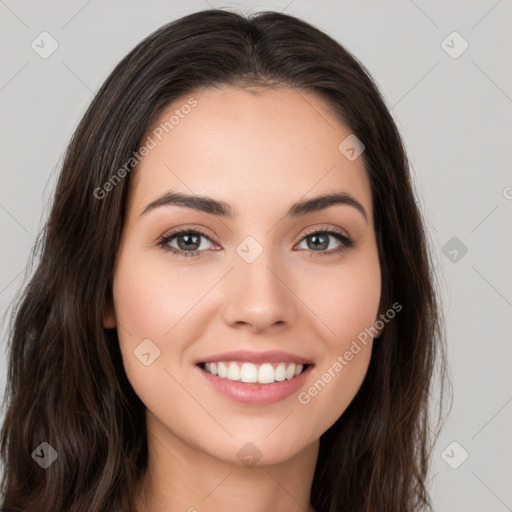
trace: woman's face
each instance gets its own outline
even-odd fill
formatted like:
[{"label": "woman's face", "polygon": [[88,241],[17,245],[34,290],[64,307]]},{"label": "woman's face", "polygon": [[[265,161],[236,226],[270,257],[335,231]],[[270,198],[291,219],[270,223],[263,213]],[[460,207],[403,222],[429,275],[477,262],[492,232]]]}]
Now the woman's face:
[{"label": "woman's face", "polygon": [[[132,178],[125,226],[114,277],[114,311],[105,313],[105,327],[117,326],[125,370],[133,388],[147,408],[148,428],[166,439],[224,461],[249,465],[281,462],[316,444],[320,436],[339,418],[357,393],[367,371],[373,338],[361,334],[376,322],[382,285],[375,235],[370,185],[365,168],[347,128],[332,116],[321,98],[304,91],[259,89],[258,95],[228,86],[195,94],[173,103],[153,124],[142,141],[148,149]],[[293,205],[331,194],[348,195],[358,202],[316,202],[299,208]],[[172,201],[171,193],[186,195],[189,199]]]}]

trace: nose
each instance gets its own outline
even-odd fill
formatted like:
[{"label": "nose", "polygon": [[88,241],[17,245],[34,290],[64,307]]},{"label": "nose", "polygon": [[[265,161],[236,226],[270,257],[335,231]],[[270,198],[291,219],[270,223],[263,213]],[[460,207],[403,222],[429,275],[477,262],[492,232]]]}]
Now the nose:
[{"label": "nose", "polygon": [[235,260],[234,267],[225,280],[225,304],[223,310],[224,321],[232,327],[238,328],[245,326],[255,333],[264,331],[271,328],[283,328],[294,323],[297,313],[297,299],[293,292],[293,284],[290,276],[267,255],[265,250],[254,262],[248,263],[241,259]]}]

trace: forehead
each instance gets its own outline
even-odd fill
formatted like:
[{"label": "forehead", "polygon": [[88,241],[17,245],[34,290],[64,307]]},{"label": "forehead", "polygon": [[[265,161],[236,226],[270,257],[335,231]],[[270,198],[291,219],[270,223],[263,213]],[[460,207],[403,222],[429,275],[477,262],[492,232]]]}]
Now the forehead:
[{"label": "forehead", "polygon": [[279,202],[291,203],[305,197],[336,191],[348,192],[359,200],[371,216],[371,192],[363,158],[348,160],[338,147],[352,133],[330,110],[328,103],[322,98],[310,92],[288,88],[274,89],[265,88],[241,89],[229,86],[201,90],[182,97],[166,107],[153,121],[143,138],[152,147],[142,159],[132,177],[131,190],[133,206],[140,212],[149,201],[169,190],[175,190],[215,197],[233,205],[235,212],[245,210],[250,215]]}]

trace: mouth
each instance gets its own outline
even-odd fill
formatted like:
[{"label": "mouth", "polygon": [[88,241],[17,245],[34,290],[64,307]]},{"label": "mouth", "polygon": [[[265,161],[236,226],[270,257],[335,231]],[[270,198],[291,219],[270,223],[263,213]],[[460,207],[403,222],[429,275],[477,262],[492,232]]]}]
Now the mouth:
[{"label": "mouth", "polygon": [[213,390],[233,402],[252,406],[273,404],[289,398],[304,386],[315,365],[311,360],[292,354],[279,351],[258,352],[244,351],[238,351],[221,354],[196,361],[196,368]]},{"label": "mouth", "polygon": [[239,382],[249,384],[254,384],[267,385],[290,380],[297,378],[306,371],[312,364],[303,364],[283,361],[281,362],[265,362],[258,364],[245,361],[214,361],[198,363],[198,366],[205,372],[213,376],[235,382]]}]

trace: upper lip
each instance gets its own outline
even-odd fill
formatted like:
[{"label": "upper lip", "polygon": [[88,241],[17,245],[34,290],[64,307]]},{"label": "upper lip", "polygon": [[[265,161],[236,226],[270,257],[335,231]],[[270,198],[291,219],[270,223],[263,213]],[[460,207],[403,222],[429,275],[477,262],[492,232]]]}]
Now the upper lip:
[{"label": "upper lip", "polygon": [[311,360],[291,353],[280,351],[271,351],[257,352],[245,350],[237,350],[239,351],[226,352],[203,358],[197,361],[196,364],[205,363],[231,361],[235,361],[250,362],[256,364],[261,364],[267,362],[291,362],[297,364],[312,364]]}]

